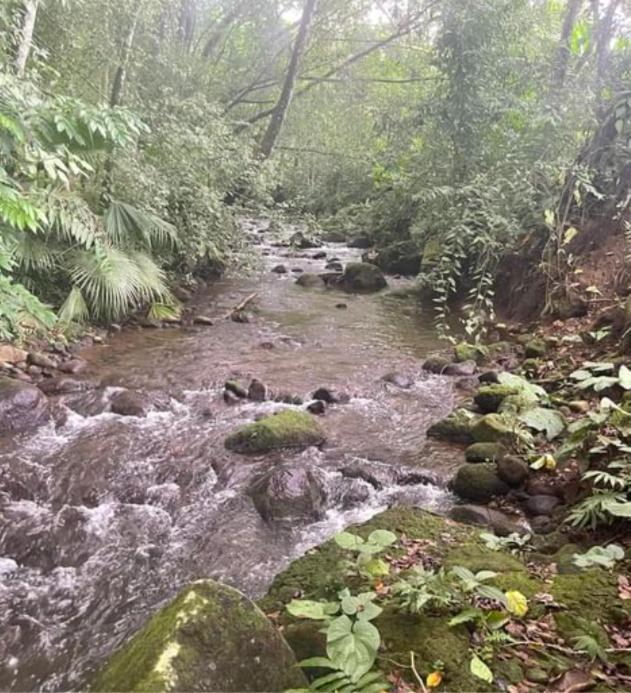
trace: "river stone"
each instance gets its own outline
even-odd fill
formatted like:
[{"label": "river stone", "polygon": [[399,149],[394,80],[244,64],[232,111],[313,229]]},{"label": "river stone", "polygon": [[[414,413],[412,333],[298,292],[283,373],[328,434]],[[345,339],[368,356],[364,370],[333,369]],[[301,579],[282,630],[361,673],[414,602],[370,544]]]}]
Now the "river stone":
[{"label": "river stone", "polygon": [[348,263],[339,282],[340,287],[349,292],[374,292],[379,291],[387,287],[387,283],[385,278],[377,266],[371,263]]},{"label": "river stone", "polygon": [[247,397],[247,391],[243,385],[239,382],[235,380],[230,380],[225,382],[224,386],[225,390],[232,393],[237,397],[243,399]]},{"label": "river stone", "polygon": [[308,288],[323,287],[325,284],[324,280],[317,274],[309,272],[305,272],[298,277],[295,283],[302,287]]},{"label": "river stone", "polygon": [[468,504],[454,506],[449,513],[449,517],[454,520],[467,524],[484,526],[490,528],[499,536],[507,536],[513,533],[523,534],[527,532],[527,528],[521,525],[520,523],[501,512],[484,506]]},{"label": "river stone", "polygon": [[479,463],[481,464],[466,464],[459,467],[451,484],[453,491],[463,499],[484,504],[489,501],[495,496],[507,494],[509,488],[498,476],[495,464]]},{"label": "river stone", "polygon": [[95,383],[85,380],[80,380],[67,376],[62,376],[45,380],[38,385],[41,390],[46,394],[53,395],[57,395],[73,393],[87,391],[95,388]]},{"label": "river stone", "polygon": [[348,247],[353,248],[362,249],[366,249],[370,248],[373,244],[372,240],[365,234],[361,234],[351,239],[348,243]]},{"label": "river stone", "polygon": [[395,372],[390,372],[383,376],[382,379],[384,382],[392,384],[402,389],[410,389],[414,384],[414,380],[410,377],[404,374],[399,373]]},{"label": "river stone", "polygon": [[496,462],[504,457],[506,450],[500,443],[474,443],[467,448],[465,452],[466,461],[471,463],[490,462]]},{"label": "river stone", "polygon": [[497,472],[499,477],[507,484],[512,487],[518,487],[522,485],[529,475],[529,468],[526,462],[515,456],[507,456],[497,461]]},{"label": "river stone", "polygon": [[325,259],[327,257],[327,253],[324,251],[319,251],[314,254],[313,254],[312,258],[315,260]]},{"label": "river stone", "polygon": [[27,358],[27,351],[20,349],[8,344],[2,344],[0,347],[0,363],[4,363],[15,364],[25,362]]},{"label": "river stone", "polygon": [[214,691],[237,692],[280,691],[308,686],[289,646],[260,609],[237,590],[211,580],[200,580],[187,587],[168,605],[153,615],[141,630],[121,647],[92,681],[89,687],[91,691]]},{"label": "river stone", "polygon": [[455,376],[471,376],[477,371],[477,364],[473,359],[460,362],[448,364],[444,370],[444,375]]},{"label": "river stone", "polygon": [[532,339],[526,343],[524,347],[525,353],[526,358],[540,358],[546,355],[547,349],[546,345],[544,341],[539,339]]},{"label": "river stone", "polygon": [[454,348],[454,353],[456,362],[464,362],[473,360],[479,365],[488,358],[489,352],[487,347],[481,345],[469,344],[465,342],[457,344]]},{"label": "river stone", "polygon": [[241,427],[229,435],[225,441],[225,447],[229,450],[243,454],[259,454],[283,448],[305,448],[310,446],[322,444],[325,440],[325,435],[318,422],[309,413],[286,409],[274,415],[266,416],[255,422]]},{"label": "river stone", "polygon": [[39,352],[29,352],[27,357],[27,361],[30,365],[34,365],[42,368],[49,369],[56,368],[58,364],[57,360],[53,357],[47,354]]},{"label": "river stone", "polygon": [[110,404],[110,408],[113,413],[123,416],[145,417],[151,408],[151,403],[146,395],[136,391],[125,390],[115,394],[111,399]]},{"label": "river stone", "polygon": [[47,399],[40,389],[27,383],[4,377],[0,377],[0,435],[21,432],[34,428],[50,419],[50,413]]},{"label": "river stone", "polygon": [[431,357],[426,359],[422,366],[422,370],[426,371],[433,374],[443,374],[444,370],[451,364],[447,359],[440,357]]},{"label": "river stone", "polygon": [[303,467],[277,466],[264,473],[262,477],[255,481],[249,492],[257,510],[264,520],[290,520],[313,521],[321,519],[324,513],[324,507],[326,496],[321,480],[313,470]]},{"label": "river stone", "polygon": [[258,379],[254,378],[250,383],[247,394],[248,398],[253,401],[260,402],[264,402],[267,398],[267,389],[265,385]]},{"label": "river stone", "polygon": [[559,499],[557,497],[548,495],[536,495],[528,498],[524,506],[526,511],[530,514],[535,516],[550,515],[560,503]]},{"label": "river stone", "polygon": [[58,368],[61,372],[72,375],[78,374],[84,371],[87,367],[87,362],[84,360],[79,358],[75,358],[61,363]]},{"label": "river stone", "polygon": [[374,258],[373,262],[385,272],[390,274],[411,275],[417,275],[420,270],[422,256],[417,244],[412,241],[401,241],[380,249]]},{"label": "river stone", "polygon": [[297,231],[299,232],[294,233],[289,240],[289,243],[296,248],[301,249],[307,249],[320,247],[323,244],[318,240],[313,238],[309,238],[304,235],[301,231]]},{"label": "river stone", "polygon": [[471,430],[471,434],[476,442],[501,442],[508,445],[512,444],[515,439],[515,433],[503,417],[498,414],[492,413],[484,416],[475,423]]},{"label": "river stone", "polygon": [[287,269],[285,265],[279,264],[281,265],[276,265],[271,271],[274,273],[279,274],[283,274],[287,273]]},{"label": "river stone", "polygon": [[480,387],[474,398],[474,400],[479,409],[485,414],[497,412],[505,398],[511,396],[518,395],[519,391],[513,387],[501,384],[491,384]]},{"label": "river stone", "polygon": [[448,416],[429,427],[427,431],[427,436],[441,440],[460,443],[468,444],[473,442],[472,432],[472,428],[476,421],[475,415],[471,412],[465,409],[456,409]]}]

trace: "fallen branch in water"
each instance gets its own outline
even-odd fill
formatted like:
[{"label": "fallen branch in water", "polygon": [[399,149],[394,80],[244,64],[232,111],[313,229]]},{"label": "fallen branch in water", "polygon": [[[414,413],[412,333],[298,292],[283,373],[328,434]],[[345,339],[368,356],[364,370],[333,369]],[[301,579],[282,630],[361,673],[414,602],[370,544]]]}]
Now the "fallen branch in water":
[{"label": "fallen branch in water", "polygon": [[254,292],[248,296],[242,301],[224,315],[224,319],[229,319],[234,315],[244,310],[250,302],[254,300],[258,296],[258,292]]}]

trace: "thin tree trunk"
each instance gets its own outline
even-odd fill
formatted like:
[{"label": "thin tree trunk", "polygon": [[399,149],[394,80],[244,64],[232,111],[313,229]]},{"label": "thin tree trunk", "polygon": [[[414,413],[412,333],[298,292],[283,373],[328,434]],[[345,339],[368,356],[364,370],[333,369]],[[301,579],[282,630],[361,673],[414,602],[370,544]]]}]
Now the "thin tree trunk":
[{"label": "thin tree trunk", "polygon": [[615,13],[618,7],[620,0],[611,0],[604,14],[598,24],[596,35],[596,87],[597,107],[601,115],[603,115],[603,90],[606,83],[608,70],[610,63],[610,45],[613,29]]},{"label": "thin tree trunk", "polygon": [[189,50],[194,36],[196,20],[196,5],[195,0],[181,0],[178,27],[178,33],[181,44]]},{"label": "thin tree trunk", "polygon": [[32,41],[39,2],[39,0],[24,0],[24,12],[21,31],[20,41],[17,50],[15,60],[15,72],[19,78],[24,77],[28,59],[32,45]]},{"label": "thin tree trunk", "polygon": [[571,52],[570,47],[571,36],[579,14],[583,4],[583,0],[568,0],[560,37],[556,58],[553,70],[553,76],[552,81],[554,89],[560,89],[564,86]]},{"label": "thin tree trunk", "polygon": [[139,18],[142,3],[138,1],[133,19],[124,43],[120,62],[116,70],[111,92],[110,97],[110,107],[115,108],[121,101],[126,79],[129,60]]},{"label": "thin tree trunk", "polygon": [[272,114],[270,122],[262,140],[260,150],[263,157],[268,158],[272,152],[280,134],[292,98],[301,58],[307,43],[310,27],[316,8],[317,0],[306,0],[302,15],[298,33],[287,71],[281,94]]}]

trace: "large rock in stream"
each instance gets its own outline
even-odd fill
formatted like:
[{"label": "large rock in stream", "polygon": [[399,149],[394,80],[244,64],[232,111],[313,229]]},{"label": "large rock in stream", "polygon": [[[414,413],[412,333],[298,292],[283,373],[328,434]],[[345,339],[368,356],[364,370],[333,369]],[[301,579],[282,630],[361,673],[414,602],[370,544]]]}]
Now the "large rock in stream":
[{"label": "large rock in stream", "polygon": [[34,428],[48,421],[50,417],[50,413],[47,399],[40,389],[27,383],[0,376],[0,435],[23,432]]},{"label": "large rock in stream", "polygon": [[229,435],[225,442],[225,447],[229,450],[243,454],[260,454],[284,448],[303,448],[320,445],[325,441],[325,435],[318,422],[310,414],[290,409],[285,409],[273,415],[264,417],[255,422],[241,427]]},{"label": "large rock in stream", "polygon": [[323,518],[326,495],[322,480],[316,470],[298,466],[281,465],[277,466],[266,472],[254,482],[249,492],[256,508],[263,519],[270,521],[277,520],[287,520],[314,521]]},{"label": "large rock in stream", "polygon": [[387,282],[380,269],[373,264],[361,262],[362,263],[350,263],[346,265],[343,275],[339,278],[339,287],[349,292],[357,292],[366,293],[379,291],[387,287]]},{"label": "large rock in stream", "polygon": [[202,580],[189,585],[168,605],[153,615],[143,628],[117,651],[104,668],[91,682],[90,691],[215,691],[236,692],[281,691],[293,688],[305,688],[307,684],[290,648],[262,611],[237,590],[211,580]]}]

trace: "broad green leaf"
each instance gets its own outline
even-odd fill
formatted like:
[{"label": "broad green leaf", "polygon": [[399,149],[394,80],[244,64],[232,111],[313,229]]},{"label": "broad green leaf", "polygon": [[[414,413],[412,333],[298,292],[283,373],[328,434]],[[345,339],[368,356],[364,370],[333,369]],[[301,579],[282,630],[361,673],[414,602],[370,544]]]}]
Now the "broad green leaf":
[{"label": "broad green leaf", "polygon": [[287,611],[292,615],[299,618],[306,618],[316,620],[323,620],[336,613],[339,608],[338,604],[331,602],[322,602],[307,600],[293,600],[287,604]]},{"label": "broad green leaf", "polygon": [[340,532],[334,536],[335,542],[342,548],[346,550],[359,550],[364,543],[363,538],[348,532]]},{"label": "broad green leaf", "polygon": [[517,417],[528,426],[536,431],[545,432],[547,440],[552,440],[560,435],[565,428],[565,419],[557,410],[540,407],[535,407],[524,412]]},{"label": "broad green leaf", "polygon": [[493,674],[489,667],[476,655],[474,655],[471,660],[470,665],[470,670],[473,675],[482,680],[489,683],[492,683],[494,679]]},{"label": "broad green leaf", "polygon": [[451,627],[461,624],[469,622],[473,622],[477,620],[482,614],[482,610],[475,608],[470,608],[462,611],[458,614],[451,618],[448,625]]},{"label": "broad green leaf", "polygon": [[374,544],[379,545],[385,548],[386,547],[391,545],[396,542],[397,538],[396,534],[390,531],[386,530],[375,530],[368,536],[368,541]]},{"label": "broad green leaf", "polygon": [[626,390],[631,390],[631,370],[624,365],[622,365],[619,370],[618,377],[620,386]]}]

